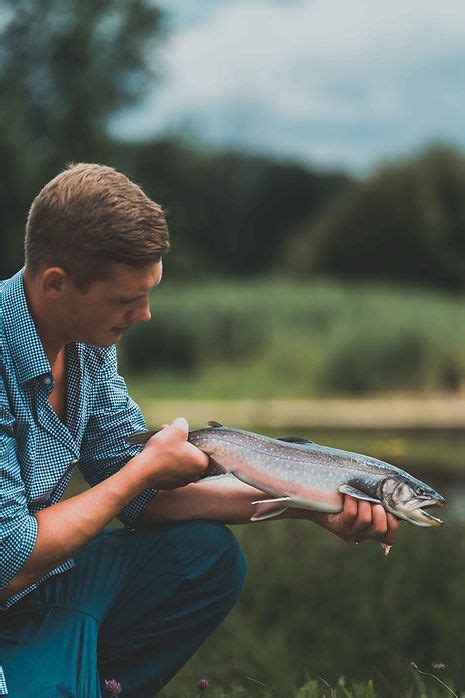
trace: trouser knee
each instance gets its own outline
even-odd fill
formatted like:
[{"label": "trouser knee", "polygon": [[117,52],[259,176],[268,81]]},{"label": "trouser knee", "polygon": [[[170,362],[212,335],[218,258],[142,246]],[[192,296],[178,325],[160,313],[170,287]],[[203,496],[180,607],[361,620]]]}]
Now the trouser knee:
[{"label": "trouser knee", "polygon": [[212,563],[209,574],[217,578],[218,590],[226,596],[232,606],[237,602],[244,587],[247,575],[247,560],[235,536],[226,526],[217,522],[199,522],[199,539],[206,555],[210,557]]}]

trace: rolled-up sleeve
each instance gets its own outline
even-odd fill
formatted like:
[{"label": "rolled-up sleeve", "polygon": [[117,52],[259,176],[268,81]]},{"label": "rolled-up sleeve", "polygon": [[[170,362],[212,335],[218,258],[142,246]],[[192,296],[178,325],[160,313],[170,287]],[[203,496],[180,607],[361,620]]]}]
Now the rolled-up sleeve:
[{"label": "rolled-up sleeve", "polygon": [[4,382],[0,378],[0,553],[0,588],[6,587],[11,580],[25,563],[31,554],[37,537],[38,525],[36,518],[29,513],[27,503],[25,489],[17,456],[17,447],[14,429],[15,421],[8,404]]},{"label": "rolled-up sleeve", "polygon": [[[134,456],[141,451],[139,446],[129,446],[125,439],[127,435],[146,429],[145,421],[138,405],[130,398],[124,379],[118,374],[116,348],[112,347],[107,354],[94,386],[91,413],[83,439],[79,464],[84,477],[92,487],[118,471]],[[141,513],[157,491],[156,489],[150,489],[143,492],[120,512],[118,517],[124,524],[132,524]]]}]

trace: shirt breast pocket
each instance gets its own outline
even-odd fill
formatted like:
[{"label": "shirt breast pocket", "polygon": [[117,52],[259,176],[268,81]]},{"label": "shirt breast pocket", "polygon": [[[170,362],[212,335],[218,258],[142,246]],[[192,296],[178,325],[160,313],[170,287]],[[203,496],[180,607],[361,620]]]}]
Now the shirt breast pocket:
[{"label": "shirt breast pocket", "polygon": [[34,474],[29,490],[29,508],[32,513],[58,501],[64,492],[74,469],[78,461],[67,446],[46,432],[39,429],[37,435]]}]

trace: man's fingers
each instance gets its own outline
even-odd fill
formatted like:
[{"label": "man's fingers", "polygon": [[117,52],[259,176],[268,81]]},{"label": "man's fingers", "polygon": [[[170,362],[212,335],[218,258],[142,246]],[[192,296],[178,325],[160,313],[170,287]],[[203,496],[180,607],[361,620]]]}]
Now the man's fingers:
[{"label": "man's fingers", "polygon": [[357,509],[357,515],[352,525],[351,530],[352,535],[355,540],[361,540],[365,538],[365,534],[372,527],[372,507],[370,503],[359,499],[357,502],[358,511]]},{"label": "man's fingers", "polygon": [[373,539],[391,546],[397,538],[399,522],[391,513],[387,512],[380,504],[376,504],[363,500],[359,500],[349,495],[344,495],[343,510],[335,514],[325,514],[321,512],[312,512],[312,520],[328,529],[346,541],[360,542],[369,539]]},{"label": "man's fingers", "polygon": [[372,524],[368,532],[370,536],[383,541],[383,543],[388,530],[388,526],[387,513],[384,508],[380,505],[374,505],[372,508]]},{"label": "man's fingers", "polygon": [[[397,519],[380,505],[370,505],[371,524],[364,528],[362,523],[358,524],[360,527],[357,534],[354,537],[358,540],[362,540],[373,539],[391,546],[396,540],[399,523]],[[367,514],[363,514],[361,519],[363,520]]]},{"label": "man's fingers", "polygon": [[357,517],[358,509],[358,500],[350,496],[346,495],[344,498],[343,510],[341,513],[341,518],[348,526],[352,526]]},{"label": "man's fingers", "polygon": [[[386,511],[379,505],[373,509],[379,508],[383,511],[374,512],[374,515],[372,529],[368,536],[388,545],[392,545],[396,541],[399,524],[398,519],[390,513]],[[375,521],[375,516],[376,518],[376,524]]]},{"label": "man's fingers", "polygon": [[387,519],[388,525],[387,532],[385,536],[381,542],[385,543],[388,545],[392,545],[396,541],[400,522],[395,516],[390,513],[387,513]]},{"label": "man's fingers", "polygon": [[189,430],[189,426],[187,421],[186,419],[182,417],[178,417],[172,422],[171,426],[172,426],[178,429],[183,432],[186,436],[186,439]]}]

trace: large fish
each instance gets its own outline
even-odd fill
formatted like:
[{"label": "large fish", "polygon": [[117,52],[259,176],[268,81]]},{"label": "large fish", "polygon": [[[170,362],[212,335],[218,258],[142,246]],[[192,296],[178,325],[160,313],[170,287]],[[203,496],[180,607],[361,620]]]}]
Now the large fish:
[{"label": "large fish", "polygon": [[[343,494],[381,505],[398,518],[418,526],[440,526],[442,521],[424,510],[429,507],[445,505],[445,499],[432,488],[399,468],[372,457],[320,445],[303,438],[291,437],[277,439],[238,429],[228,428],[212,420],[209,427],[189,431],[188,440],[210,456],[210,463],[204,477],[230,473],[242,481],[272,496],[272,498],[253,502],[255,510],[251,520],[255,521],[273,517],[292,507],[336,513],[343,509]],[[145,443],[155,432],[151,431],[132,435],[126,438],[131,443]]]}]

